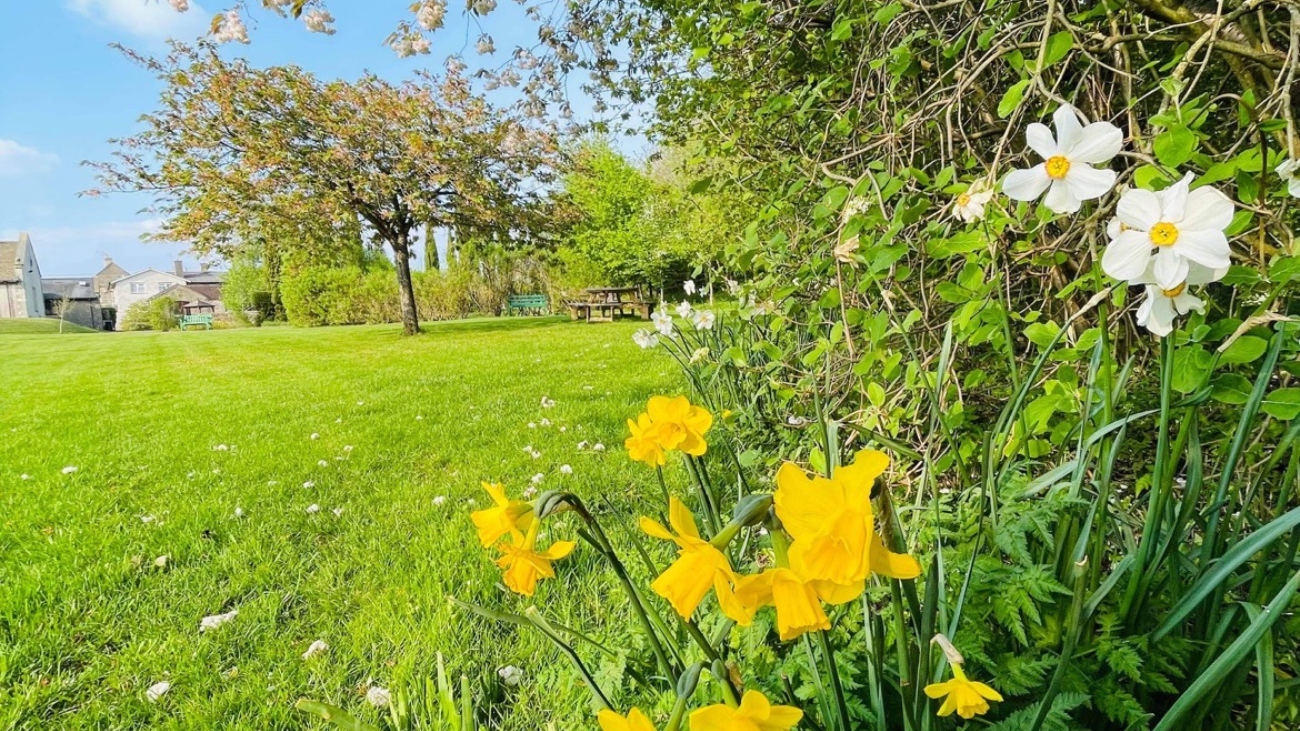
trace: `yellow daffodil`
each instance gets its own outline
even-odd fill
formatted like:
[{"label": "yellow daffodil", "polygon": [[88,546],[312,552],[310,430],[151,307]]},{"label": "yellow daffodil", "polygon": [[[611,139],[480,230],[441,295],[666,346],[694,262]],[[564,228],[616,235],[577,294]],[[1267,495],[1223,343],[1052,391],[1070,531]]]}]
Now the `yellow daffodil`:
[{"label": "yellow daffodil", "polygon": [[712,427],[713,417],[706,409],[691,404],[685,396],[668,397],[656,396],[650,399],[647,406],[647,415],[655,425],[662,427],[659,435],[661,444],[665,450],[677,449],[689,455],[700,456],[706,452],[707,444],[704,439],[704,434]]},{"label": "yellow daffodil", "polygon": [[938,711],[939,716],[949,716],[955,711],[965,720],[988,712],[990,708],[988,701],[1002,702],[1003,698],[999,693],[984,683],[968,680],[959,663],[950,664],[954,676],[952,680],[942,683],[930,684],[923,689],[926,695],[935,700],[946,695],[946,699]]},{"label": "yellow daffodil", "polygon": [[781,640],[789,641],[811,631],[830,629],[830,622],[821,605],[821,600],[814,584],[803,580],[791,569],[778,567],[754,576],[740,578],[735,591],[738,598],[751,612],[772,604],[776,608],[777,626]]},{"label": "yellow daffodil", "polygon": [[807,581],[826,582],[818,585],[818,593],[834,603],[848,601],[860,594],[865,580],[873,571],[893,578],[910,579],[920,575],[920,564],[909,555],[891,553],[876,532],[870,495],[873,483],[889,464],[888,457],[879,451],[863,450],[853,464],[836,469],[832,480],[819,476],[810,477],[792,462],[783,464],[776,477],[778,488],[774,496],[776,514],[793,540],[789,555],[791,568]]},{"label": "yellow daffodil", "polygon": [[602,731],[656,731],[651,721],[638,708],[633,708],[625,717],[608,709],[600,711],[598,715],[598,721]]},{"label": "yellow daffodil", "polygon": [[722,552],[700,537],[693,515],[676,497],[670,497],[669,521],[676,535],[654,520],[644,516],[640,520],[640,528],[653,537],[674,542],[680,549],[677,560],[650,585],[655,593],[666,599],[683,618],[690,618],[711,587],[715,589],[721,609],[729,617],[742,624],[748,624],[752,619],[752,614],[736,597],[733,590],[736,577],[727,558]]},{"label": "yellow daffodil", "polygon": [[483,482],[482,486],[489,494],[495,503],[494,507],[474,512],[471,517],[477,529],[479,538],[483,546],[490,547],[502,537],[510,534],[526,532],[534,522],[532,505],[526,501],[509,499],[505,493],[504,487],[500,484]]},{"label": "yellow daffodil", "polygon": [[539,522],[533,521],[526,534],[515,533],[511,542],[498,546],[503,556],[497,560],[497,565],[503,569],[503,581],[509,589],[519,594],[532,597],[539,578],[553,578],[555,575],[552,563],[569,555],[576,548],[576,543],[571,541],[557,541],[544,551],[536,552],[536,544]]},{"label": "yellow daffodil", "polygon": [[760,692],[750,690],[745,693],[738,708],[732,708],[726,705],[718,704],[699,709],[691,713],[689,719],[690,731],[789,731],[803,718],[803,712],[795,707],[771,704]]},{"label": "yellow daffodil", "polygon": [[627,422],[630,435],[625,441],[624,445],[631,459],[645,463],[653,467],[662,466],[667,463],[666,451],[660,440],[662,428],[654,424],[650,417],[647,413],[641,413],[635,422],[629,419]]}]

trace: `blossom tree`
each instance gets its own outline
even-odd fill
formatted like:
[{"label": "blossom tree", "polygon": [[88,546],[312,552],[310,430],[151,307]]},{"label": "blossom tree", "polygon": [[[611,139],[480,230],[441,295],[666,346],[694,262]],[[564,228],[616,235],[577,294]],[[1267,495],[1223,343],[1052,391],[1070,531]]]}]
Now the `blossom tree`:
[{"label": "blossom tree", "polygon": [[329,232],[363,226],[373,242],[390,250],[395,260],[405,333],[420,332],[409,264],[417,227],[426,226],[492,232],[499,237],[516,237],[520,215],[540,199],[554,146],[552,136],[473,94],[464,77],[452,72],[440,79],[427,76],[397,86],[370,74],[354,82],[320,80],[294,66],[255,69],[243,61],[225,61],[206,43],[193,47],[177,44],[164,60],[126,53],[156,74],[165,85],[158,111],[144,116],[145,131],[118,141],[113,161],[94,163],[102,188],[89,192],[147,192],[154,196],[153,210],[165,221],[154,239],[189,242],[197,252],[231,256],[259,238],[268,229],[304,232],[286,245],[311,248],[331,239]]}]

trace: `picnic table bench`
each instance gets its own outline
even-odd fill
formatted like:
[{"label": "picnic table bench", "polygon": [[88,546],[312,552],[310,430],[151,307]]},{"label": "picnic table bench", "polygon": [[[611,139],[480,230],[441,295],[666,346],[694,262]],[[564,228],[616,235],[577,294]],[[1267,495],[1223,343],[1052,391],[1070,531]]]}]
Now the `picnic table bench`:
[{"label": "picnic table bench", "polygon": [[541,294],[527,294],[525,295],[510,295],[508,299],[508,305],[507,310],[509,314],[519,311],[534,311],[540,314],[546,311],[548,304],[546,296]]},{"label": "picnic table bench", "polygon": [[588,296],[587,301],[572,301],[567,303],[572,320],[583,319],[588,322],[612,321],[616,316],[635,315],[645,320],[650,319],[652,304],[639,299],[639,290],[635,287],[597,287],[585,289]]},{"label": "picnic table bench", "polygon": [[195,314],[191,315],[181,315],[179,322],[179,329],[186,330],[192,327],[202,326],[210,330],[213,328],[213,314]]}]

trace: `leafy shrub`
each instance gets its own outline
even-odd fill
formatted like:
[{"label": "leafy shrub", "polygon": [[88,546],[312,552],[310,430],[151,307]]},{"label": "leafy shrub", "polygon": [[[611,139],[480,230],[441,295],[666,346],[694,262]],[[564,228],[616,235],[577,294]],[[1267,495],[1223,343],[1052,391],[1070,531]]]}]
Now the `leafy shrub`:
[{"label": "leafy shrub", "polygon": [[155,299],[138,302],[132,305],[125,314],[123,321],[122,329],[126,331],[169,331],[175,329],[179,326],[179,306],[176,301],[165,297],[160,297]]}]

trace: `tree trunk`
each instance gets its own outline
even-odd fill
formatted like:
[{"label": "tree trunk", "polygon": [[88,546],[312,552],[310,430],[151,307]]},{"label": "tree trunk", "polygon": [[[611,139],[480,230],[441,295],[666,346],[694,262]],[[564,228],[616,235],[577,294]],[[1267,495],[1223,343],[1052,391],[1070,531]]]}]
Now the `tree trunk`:
[{"label": "tree trunk", "polygon": [[410,264],[410,252],[409,231],[399,235],[399,240],[392,242],[400,293],[402,319],[405,335],[414,335],[421,332],[418,317],[418,310],[415,299]]}]

